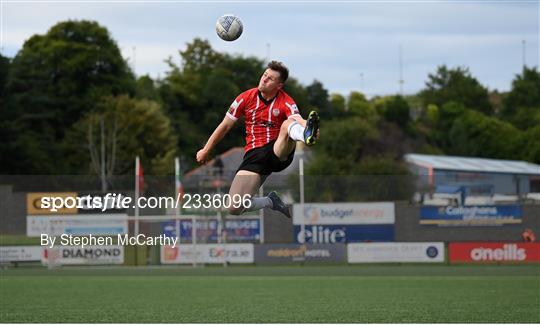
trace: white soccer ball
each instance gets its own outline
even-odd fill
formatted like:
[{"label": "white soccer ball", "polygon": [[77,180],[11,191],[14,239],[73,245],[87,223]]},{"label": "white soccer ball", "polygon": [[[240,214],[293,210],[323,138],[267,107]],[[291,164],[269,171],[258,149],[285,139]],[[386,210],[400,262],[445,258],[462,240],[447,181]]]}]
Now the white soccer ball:
[{"label": "white soccer ball", "polygon": [[226,41],[234,41],[240,37],[243,31],[243,27],[242,23],[239,18],[232,14],[224,15],[217,20],[216,27],[216,31],[218,36],[222,39]]}]

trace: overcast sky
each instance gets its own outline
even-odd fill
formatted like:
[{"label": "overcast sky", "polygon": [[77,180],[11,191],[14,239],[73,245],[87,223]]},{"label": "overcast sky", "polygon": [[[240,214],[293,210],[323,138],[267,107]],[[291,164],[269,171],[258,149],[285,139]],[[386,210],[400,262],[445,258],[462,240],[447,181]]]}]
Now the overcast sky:
[{"label": "overcast sky", "polygon": [[[87,19],[96,21],[108,29],[122,50],[123,55],[133,63],[137,75],[148,74],[153,77],[164,77],[168,67],[163,61],[170,56],[179,61],[178,50],[185,48],[186,43],[197,37],[208,39],[213,47],[217,50],[265,59],[270,51],[270,57],[284,62],[289,66],[292,75],[305,85],[318,78],[330,92],[347,94],[352,90],[361,90],[370,96],[398,93],[400,80],[399,49],[401,45],[403,66],[404,94],[412,94],[423,88],[428,74],[435,71],[438,65],[467,66],[476,78],[489,89],[508,90],[515,75],[521,72],[523,61],[523,39],[525,43],[525,59],[528,66],[537,66],[539,61],[539,1],[461,1],[427,2],[423,1],[303,2],[211,2],[149,1],[143,2],[115,1],[2,1],[1,20],[2,55],[14,57],[27,39],[34,34],[43,34],[58,21]],[[220,40],[215,33],[215,23],[218,17],[230,12],[240,17],[245,31],[239,40],[230,43]]]}]

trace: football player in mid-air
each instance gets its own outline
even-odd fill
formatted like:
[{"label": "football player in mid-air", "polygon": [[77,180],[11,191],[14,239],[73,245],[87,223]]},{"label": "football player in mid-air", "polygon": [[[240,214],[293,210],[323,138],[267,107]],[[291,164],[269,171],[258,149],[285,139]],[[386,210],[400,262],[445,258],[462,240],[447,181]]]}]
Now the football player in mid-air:
[{"label": "football player in mid-air", "polygon": [[293,99],[282,89],[289,73],[288,68],[281,62],[271,61],[264,72],[260,79],[258,87],[250,89],[240,94],[231,105],[223,120],[214,131],[203,148],[198,151],[196,156],[197,162],[202,164],[208,161],[210,152],[219,141],[231,130],[238,118],[244,115],[246,135],[245,155],[231,185],[229,194],[232,199],[236,195],[240,195],[243,199],[247,194],[252,198],[249,206],[233,206],[229,208],[229,213],[238,215],[244,212],[258,210],[266,207],[280,212],[290,218],[291,216],[288,208],[279,197],[276,192],[271,192],[265,197],[257,197],[253,196],[271,173],[281,171],[292,163],[297,140],[309,146],[314,145],[319,137],[319,116],[314,110],[310,112],[307,121],[302,118]]}]

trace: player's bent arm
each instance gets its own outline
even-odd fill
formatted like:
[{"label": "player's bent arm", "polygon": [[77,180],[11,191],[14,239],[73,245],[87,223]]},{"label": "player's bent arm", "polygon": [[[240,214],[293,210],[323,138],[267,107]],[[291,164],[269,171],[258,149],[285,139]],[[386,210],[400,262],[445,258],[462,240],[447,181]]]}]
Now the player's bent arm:
[{"label": "player's bent arm", "polygon": [[203,164],[208,160],[210,152],[218,142],[222,140],[225,135],[230,131],[236,122],[230,118],[226,116],[223,120],[214,131],[202,149],[198,151],[196,155],[196,159],[198,163]]},{"label": "player's bent arm", "polygon": [[227,133],[231,130],[235,123],[235,121],[230,118],[226,116],[223,120],[214,131],[206,143],[203,149],[201,149],[205,151],[208,153],[214,148],[216,144],[220,142]]}]

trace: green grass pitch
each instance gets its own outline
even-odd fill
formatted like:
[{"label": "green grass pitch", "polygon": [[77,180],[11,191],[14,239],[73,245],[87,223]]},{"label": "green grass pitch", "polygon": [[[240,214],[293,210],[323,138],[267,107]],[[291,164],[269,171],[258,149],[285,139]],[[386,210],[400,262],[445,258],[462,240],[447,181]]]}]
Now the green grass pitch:
[{"label": "green grass pitch", "polygon": [[377,265],[344,265],[340,266],[278,266],[182,267],[127,268],[123,267],[66,268],[55,270],[36,268],[13,268],[0,271],[0,286],[1,322],[120,322],[163,322],[214,323],[276,322],[287,323],[351,322],[370,323],[376,322],[438,323],[486,323],[540,323],[540,265],[517,266]]}]

